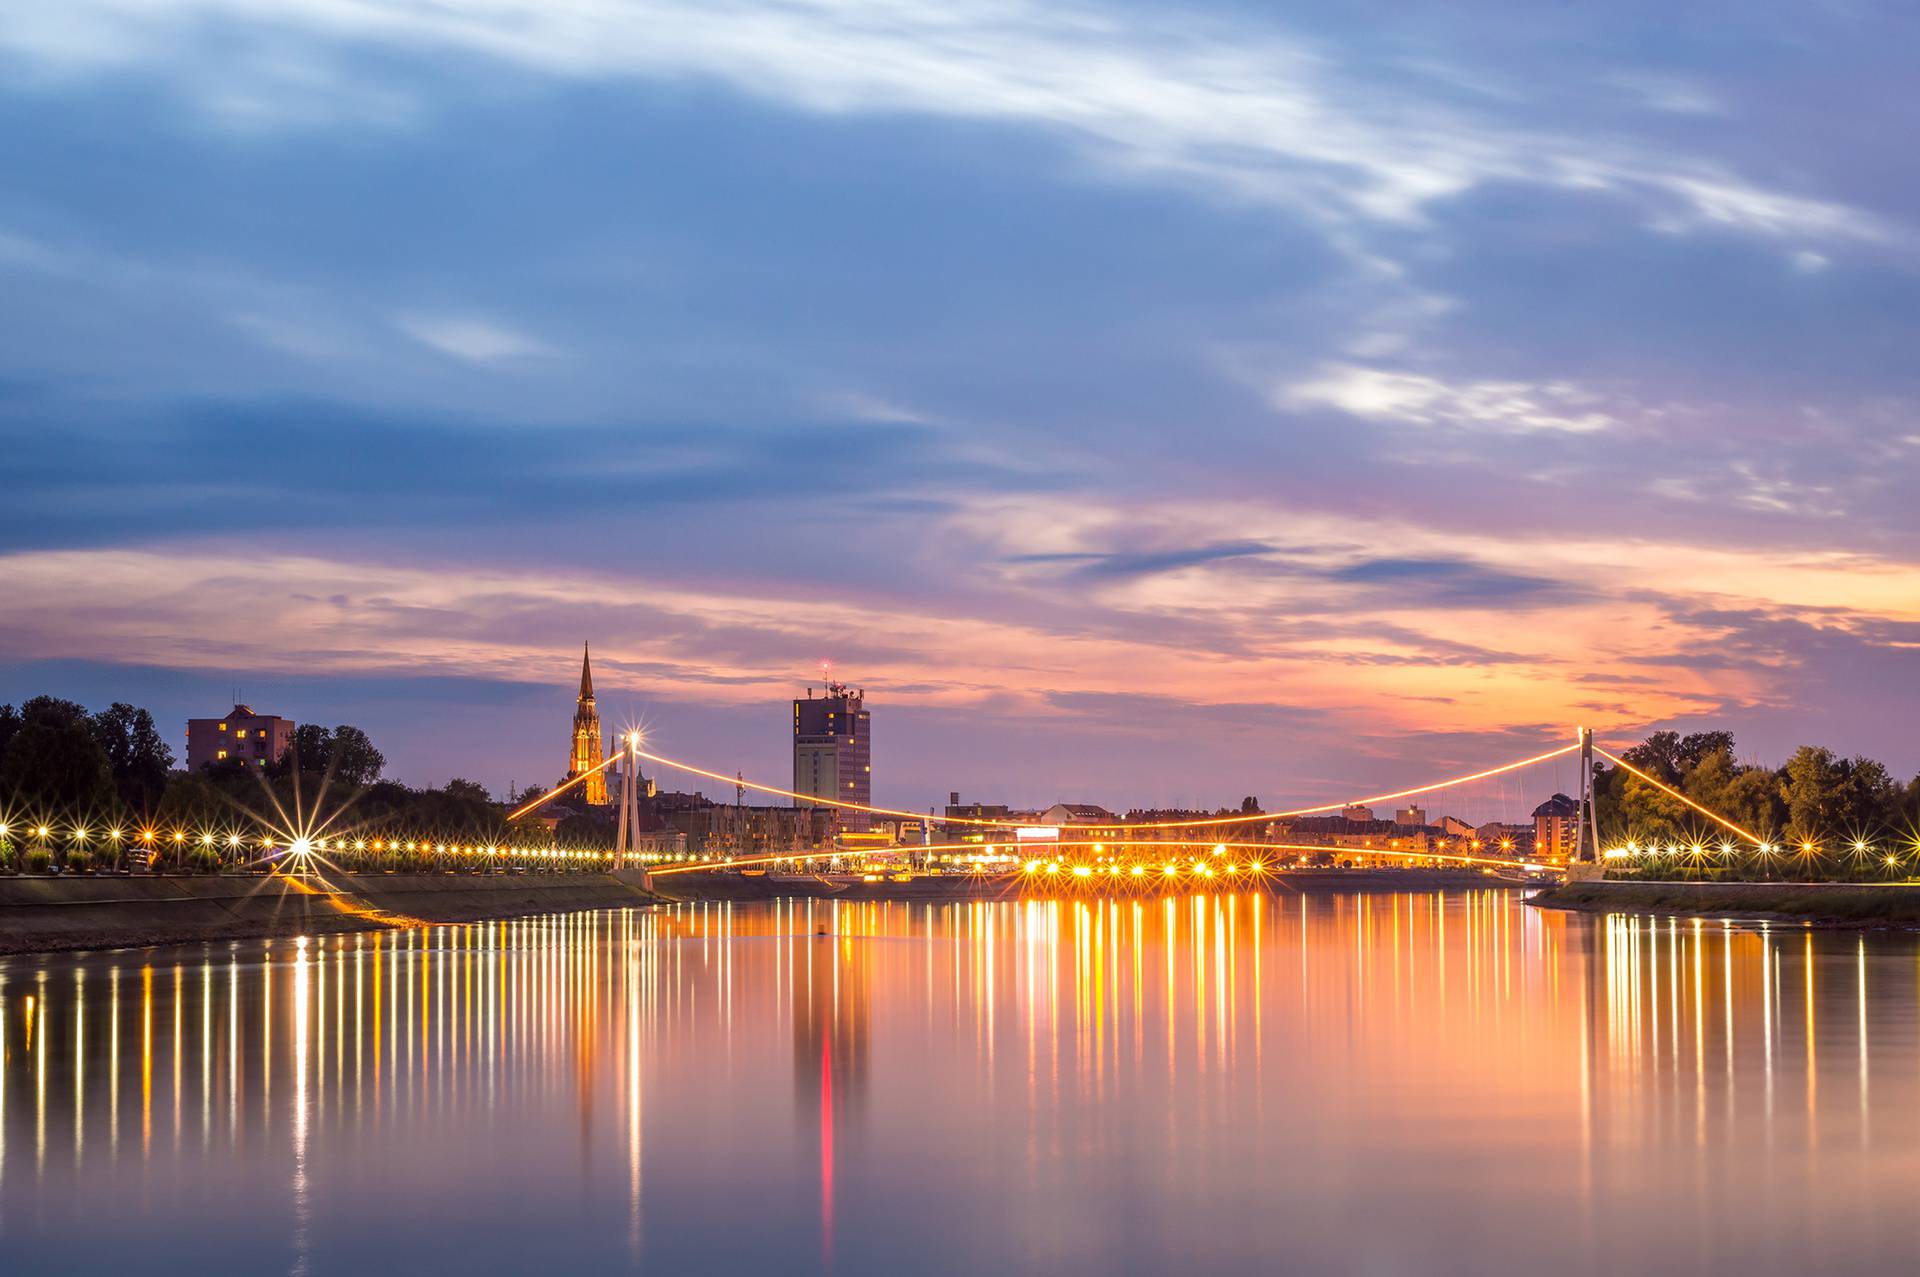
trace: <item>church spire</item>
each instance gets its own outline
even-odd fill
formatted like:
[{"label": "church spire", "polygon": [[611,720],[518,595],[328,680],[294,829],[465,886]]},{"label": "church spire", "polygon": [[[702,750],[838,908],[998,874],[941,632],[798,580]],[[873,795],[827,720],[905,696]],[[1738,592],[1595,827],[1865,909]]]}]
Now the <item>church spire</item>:
[{"label": "church spire", "polygon": [[589,806],[605,806],[608,802],[607,780],[601,769],[605,758],[602,732],[591,681],[590,648],[583,643],[583,660],[579,695],[573,719],[567,780],[586,775],[581,789],[580,796]]}]

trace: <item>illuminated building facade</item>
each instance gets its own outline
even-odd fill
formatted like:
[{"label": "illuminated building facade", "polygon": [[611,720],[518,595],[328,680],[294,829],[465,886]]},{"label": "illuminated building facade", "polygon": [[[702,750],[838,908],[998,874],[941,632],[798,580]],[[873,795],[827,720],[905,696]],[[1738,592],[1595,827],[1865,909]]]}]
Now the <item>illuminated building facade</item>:
[{"label": "illuminated building facade", "polygon": [[832,844],[836,824],[833,810],[817,807],[717,804],[695,795],[664,794],[655,809],[664,828],[682,838],[685,850],[695,854],[749,856],[810,852]]},{"label": "illuminated building facade", "polygon": [[583,644],[583,662],[580,686],[573,722],[568,770],[564,780],[571,780],[584,773],[593,772],[580,786],[581,801],[591,806],[605,806],[609,804],[608,786],[605,771],[596,771],[604,761],[604,743],[591,680],[590,652]]},{"label": "illuminated building facade", "polygon": [[189,719],[187,725],[187,766],[189,771],[197,771],[205,766],[229,762],[239,762],[250,767],[262,768],[280,758],[291,746],[296,725],[293,720],[271,715],[260,715],[245,704],[235,704],[226,717]]},{"label": "illuminated building facade", "polygon": [[[818,699],[809,686],[806,698],[793,700],[793,789],[797,794],[871,806],[871,713],[864,708],[864,691],[852,690],[837,682],[829,682]],[[870,829],[869,813],[841,810],[840,827],[858,833]],[[805,799],[795,799],[796,805],[804,805]]]},{"label": "illuminated building facade", "polygon": [[1577,800],[1564,794],[1557,793],[1533,811],[1535,853],[1548,859],[1563,860],[1571,856],[1577,844],[1580,819],[1580,805]]}]

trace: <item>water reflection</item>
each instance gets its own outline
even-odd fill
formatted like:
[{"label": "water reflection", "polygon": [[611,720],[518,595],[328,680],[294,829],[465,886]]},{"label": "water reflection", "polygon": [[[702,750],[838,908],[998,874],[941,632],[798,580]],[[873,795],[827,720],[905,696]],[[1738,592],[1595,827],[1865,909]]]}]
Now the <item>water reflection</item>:
[{"label": "water reflection", "polygon": [[1759,1270],[1903,1261],[1920,1121],[1920,947],[1912,938],[1539,913],[1495,893],[896,904],[705,904],[283,942],[10,961],[0,966],[0,1247],[10,1273],[138,1264],[142,1271],[327,1272],[415,1264],[503,1273],[535,1267],[971,1271],[982,1269],[1291,1271],[1742,1266]]}]

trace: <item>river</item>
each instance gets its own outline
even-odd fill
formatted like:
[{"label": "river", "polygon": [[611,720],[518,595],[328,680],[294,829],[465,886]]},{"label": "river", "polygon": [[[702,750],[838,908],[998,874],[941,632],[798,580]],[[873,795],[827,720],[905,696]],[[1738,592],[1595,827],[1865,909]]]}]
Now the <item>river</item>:
[{"label": "river", "polygon": [[358,1273],[363,1272],[1305,1273],[1895,1270],[1920,1261],[1920,943],[1912,936],[1552,913],[1494,892],[916,904],[708,903],[392,932],[5,960],[0,980],[0,1272]]}]

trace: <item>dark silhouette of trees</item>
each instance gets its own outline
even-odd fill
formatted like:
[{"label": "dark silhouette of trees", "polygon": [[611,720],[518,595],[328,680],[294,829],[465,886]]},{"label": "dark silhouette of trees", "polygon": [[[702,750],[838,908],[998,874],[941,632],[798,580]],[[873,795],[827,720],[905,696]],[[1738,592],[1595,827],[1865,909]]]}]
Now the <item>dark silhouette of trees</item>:
[{"label": "dark silhouette of trees", "polygon": [[107,756],[99,744],[84,708],[76,703],[42,696],[24,702],[0,763],[0,795],[5,795],[9,806],[20,806],[38,820],[89,824],[112,816],[118,800]]},{"label": "dark silhouette of trees", "polygon": [[172,752],[160,735],[148,710],[119,702],[91,717],[93,732],[107,758],[112,778],[123,807],[138,816],[153,812],[165,791],[173,762]]},{"label": "dark silhouette of trees", "polygon": [[315,724],[301,724],[295,728],[291,747],[276,771],[283,774],[292,771],[328,776],[342,784],[355,787],[367,786],[378,780],[384,769],[386,759],[361,729],[343,724],[331,729]]}]

